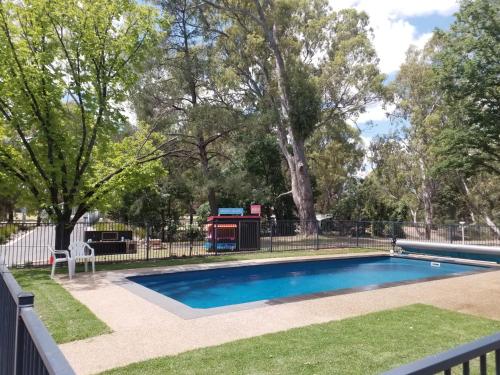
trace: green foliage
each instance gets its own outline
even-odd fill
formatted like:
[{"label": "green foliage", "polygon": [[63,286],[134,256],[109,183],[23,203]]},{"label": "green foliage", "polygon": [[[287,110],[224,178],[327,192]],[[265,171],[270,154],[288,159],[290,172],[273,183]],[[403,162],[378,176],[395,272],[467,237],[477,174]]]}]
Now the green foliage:
[{"label": "green foliage", "polygon": [[295,136],[299,139],[307,139],[314,131],[316,126],[320,119],[321,113],[321,98],[318,87],[314,80],[310,78],[311,74],[304,65],[289,73],[290,83],[290,121]]},{"label": "green foliage", "polygon": [[436,73],[438,74],[440,86],[444,91],[447,103],[451,106],[450,119],[440,137],[439,149],[445,157],[442,164],[444,168],[459,169],[470,176],[483,171],[500,174],[500,128],[499,124],[500,112],[500,44],[499,40],[500,30],[500,3],[495,0],[462,0],[455,21],[448,32],[439,32],[438,36],[442,39],[442,49],[437,55]]},{"label": "green foliage", "polygon": [[13,234],[17,233],[19,227],[15,224],[0,224],[0,245],[5,243],[9,241],[9,240]]},{"label": "green foliage", "polygon": [[198,202],[208,200],[214,213],[221,198],[221,182],[226,176],[225,170],[227,161],[233,159],[227,143],[233,132],[240,127],[242,120],[241,112],[233,105],[235,100],[219,83],[225,80],[213,48],[217,34],[206,24],[213,21],[213,14],[205,14],[198,1],[159,1],[160,8],[167,14],[170,29],[156,47],[144,66],[141,79],[135,90],[134,102],[139,118],[155,125],[165,133],[176,137],[182,146],[183,169],[192,168],[190,176],[198,194],[203,195]]},{"label": "green foliage", "polygon": [[207,201],[199,206],[197,211],[196,212],[197,217],[199,226],[200,225],[202,225],[206,223],[208,218],[210,215],[210,207]]},{"label": "green foliage", "polygon": [[[123,138],[127,129],[121,106],[126,97],[128,90],[137,78],[135,66],[143,59],[151,45],[157,40],[157,13],[154,7],[139,4],[131,0],[70,0],[29,0],[20,2],[8,0],[0,2],[0,75],[2,84],[0,88],[0,164],[7,175],[18,180],[22,187],[30,191],[39,208],[43,208],[59,222],[68,222],[73,208],[77,209],[74,222],[108,190],[108,183],[121,173],[130,175],[154,156],[159,156],[148,147],[154,142],[141,132],[142,137]],[[114,169],[104,170],[109,160],[114,160]],[[146,143],[146,149],[124,149]]]},{"label": "green foliage", "polygon": [[254,141],[247,145],[244,154],[243,164],[246,169],[245,182],[251,186],[251,195],[252,203],[258,203],[263,205],[263,215],[268,217],[272,214],[276,215],[276,219],[290,219],[294,218],[294,206],[290,194],[281,195],[289,190],[287,184],[283,171],[283,162],[282,157],[279,151],[279,147],[274,137],[267,135],[259,134]]},{"label": "green foliage", "polygon": [[362,148],[358,130],[346,124],[343,125],[339,124],[333,129],[320,129],[314,133],[307,145],[307,150],[310,158],[311,170],[315,182],[316,200],[316,206],[319,212],[327,213],[331,211],[339,202],[350,181],[360,168],[363,162],[364,152]]}]

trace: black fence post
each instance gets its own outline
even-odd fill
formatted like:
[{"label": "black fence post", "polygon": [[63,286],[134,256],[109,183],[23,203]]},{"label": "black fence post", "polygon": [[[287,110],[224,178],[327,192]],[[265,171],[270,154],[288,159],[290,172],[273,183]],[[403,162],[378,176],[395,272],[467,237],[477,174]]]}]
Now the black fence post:
[{"label": "black fence post", "polygon": [[359,247],[359,224],[357,220],[355,226],[356,243],[356,247]]},{"label": "black fence post", "polygon": [[217,223],[215,219],[213,222],[213,242],[214,254],[216,255],[218,254],[217,243]]},{"label": "black fence post", "polygon": [[316,229],[315,234],[315,249],[318,250],[319,250],[320,245],[319,242],[319,234],[320,228],[317,220],[315,225]]},{"label": "black fence post", "polygon": [[150,229],[149,224],[146,223],[146,260],[149,260],[150,244]]},{"label": "black fence post", "polygon": [[23,364],[24,347],[25,339],[24,334],[25,330],[20,329],[21,319],[21,309],[29,307],[33,307],[34,301],[34,296],[32,293],[24,292],[20,292],[17,296],[17,313],[16,320],[15,337],[15,341],[14,374],[22,374]]},{"label": "black fence post", "polygon": [[274,223],[272,220],[270,223],[270,252],[273,252],[273,235],[274,227]]}]

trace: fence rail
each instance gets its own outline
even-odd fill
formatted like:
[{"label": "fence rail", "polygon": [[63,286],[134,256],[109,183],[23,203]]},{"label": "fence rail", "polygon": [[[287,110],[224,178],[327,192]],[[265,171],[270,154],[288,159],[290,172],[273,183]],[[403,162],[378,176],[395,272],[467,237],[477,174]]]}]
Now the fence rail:
[{"label": "fence rail", "polygon": [[471,374],[471,362],[476,359],[479,359],[479,374],[484,375],[488,374],[487,354],[494,353],[494,359],[490,369],[492,374],[500,375],[500,332],[496,334],[482,338],[478,340],[458,347],[439,354],[430,356],[409,364],[394,369],[384,373],[383,375],[428,375],[443,372],[450,375],[457,366],[462,368],[462,374],[467,375]]},{"label": "fence rail", "polygon": [[[430,227],[420,223],[391,222],[387,221],[348,221],[327,219],[313,224],[296,221],[261,221],[258,225],[258,237],[250,248],[243,246],[237,249],[240,252],[280,252],[298,250],[330,249],[352,247],[388,250],[392,249],[392,238],[399,238],[434,242],[475,244],[500,246],[500,237],[494,230],[482,225],[434,225]],[[210,232],[206,223],[196,223],[190,224],[182,221],[155,225],[111,222],[77,223],[72,231],[70,240],[92,241],[97,253],[97,262],[109,262],[160,259],[175,257],[206,256],[217,255],[235,250],[232,246],[222,246],[223,236],[230,237],[226,229],[220,231],[220,235],[210,237]],[[9,266],[48,265],[50,257],[48,246],[55,246],[55,225],[48,223],[17,222],[13,223],[0,223],[0,254]],[[254,234],[255,226],[239,226],[237,237],[246,238],[248,242]],[[95,237],[96,232],[107,232],[106,237]],[[318,230],[308,234],[306,229],[312,227]]]},{"label": "fence rail", "polygon": [[74,372],[45,327],[33,310],[33,304],[34,298],[33,294],[24,292],[5,265],[0,264],[0,375],[48,374],[53,375],[72,375]]}]

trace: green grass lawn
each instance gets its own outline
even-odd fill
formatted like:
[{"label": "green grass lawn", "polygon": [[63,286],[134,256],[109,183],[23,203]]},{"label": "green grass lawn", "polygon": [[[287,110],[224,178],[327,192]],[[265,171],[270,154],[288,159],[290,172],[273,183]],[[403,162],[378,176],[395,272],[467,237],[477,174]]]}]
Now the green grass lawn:
[{"label": "green grass lawn", "polygon": [[95,336],[111,332],[105,323],[100,320],[85,306],[75,299],[60,285],[50,278],[50,271],[46,269],[12,269],[11,271],[18,282],[24,290],[34,293],[35,297],[35,309],[50,332],[57,343],[63,343]]},{"label": "green grass lawn", "polygon": [[424,305],[413,305],[403,308],[379,312],[335,322],[320,324],[233,342],[213,347],[195,350],[178,355],[145,361],[109,371],[103,374],[191,374],[271,374],[276,375],[305,374],[374,374],[453,347],[500,330],[500,322],[444,310]]}]

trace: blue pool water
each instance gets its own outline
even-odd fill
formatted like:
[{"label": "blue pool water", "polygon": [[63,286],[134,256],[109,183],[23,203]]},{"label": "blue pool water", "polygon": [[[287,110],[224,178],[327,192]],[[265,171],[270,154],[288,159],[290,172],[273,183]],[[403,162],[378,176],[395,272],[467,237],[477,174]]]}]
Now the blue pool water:
[{"label": "blue pool water", "polygon": [[203,309],[263,300],[297,296],[353,288],[372,286],[393,282],[407,281],[484,270],[484,267],[449,263],[440,263],[440,267],[432,266],[430,261],[410,259],[398,257],[381,256],[359,258],[294,262],[227,268],[130,277],[130,280],[176,300],[193,308]]}]

